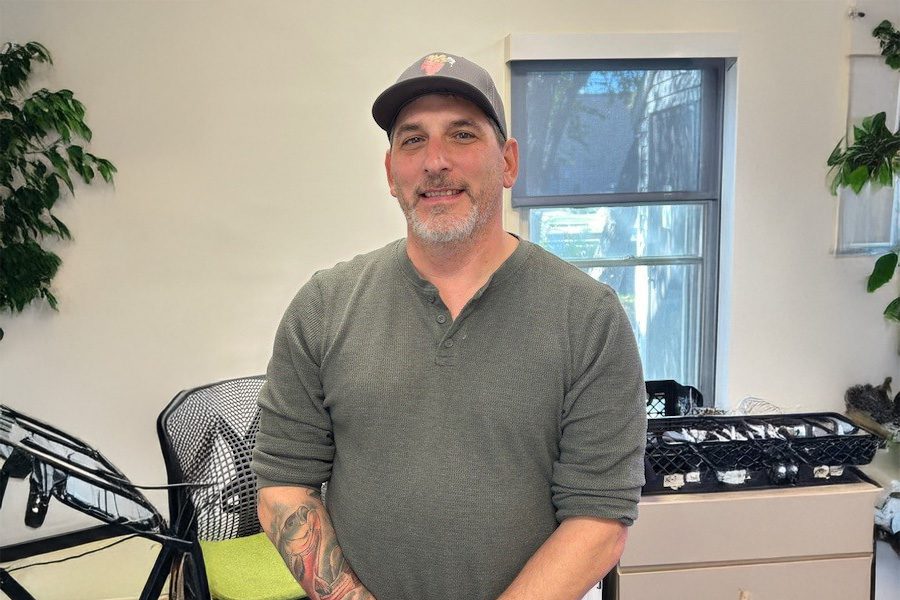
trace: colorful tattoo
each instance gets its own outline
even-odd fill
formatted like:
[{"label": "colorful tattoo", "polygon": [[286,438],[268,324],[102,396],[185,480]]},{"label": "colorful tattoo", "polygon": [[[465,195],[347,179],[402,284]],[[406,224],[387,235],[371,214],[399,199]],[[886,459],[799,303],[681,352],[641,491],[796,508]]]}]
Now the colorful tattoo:
[{"label": "colorful tattoo", "polygon": [[318,492],[311,492],[309,500],[294,509],[279,504],[274,507],[272,525],[273,541],[295,578],[304,585],[312,584],[312,589],[320,600],[349,600],[357,598],[372,598],[370,594],[359,592],[360,582],[346,561],[328,522]]}]

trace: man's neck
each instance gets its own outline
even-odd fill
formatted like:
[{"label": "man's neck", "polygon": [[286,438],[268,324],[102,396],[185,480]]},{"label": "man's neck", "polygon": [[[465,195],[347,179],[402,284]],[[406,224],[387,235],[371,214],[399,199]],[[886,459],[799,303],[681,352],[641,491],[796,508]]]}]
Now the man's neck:
[{"label": "man's neck", "polygon": [[435,285],[454,318],[475,292],[486,283],[491,276],[515,250],[519,242],[517,238],[506,232],[499,226],[470,239],[458,243],[438,244],[425,243],[409,233],[407,240],[407,252],[413,265],[422,278]]}]

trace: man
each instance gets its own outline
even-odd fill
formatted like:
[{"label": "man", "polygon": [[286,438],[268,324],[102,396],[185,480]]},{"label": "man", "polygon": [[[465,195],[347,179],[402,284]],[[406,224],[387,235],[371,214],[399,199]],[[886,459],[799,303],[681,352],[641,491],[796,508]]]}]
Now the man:
[{"label": "man", "polygon": [[[642,485],[646,419],[642,372],[630,325],[614,293],[574,267],[502,229],[502,192],[514,184],[518,168],[518,142],[507,137],[502,103],[487,71],[461,57],[435,53],[416,62],[374,102],[373,116],[390,138],[385,163],[389,187],[407,218],[409,237],[316,274],[299,292],[281,321],[260,402],[261,424],[253,465],[260,481],[259,520],[295,575],[312,598],[373,598],[381,600],[580,599],[619,559]],[[317,490],[327,480],[327,509]]]}]

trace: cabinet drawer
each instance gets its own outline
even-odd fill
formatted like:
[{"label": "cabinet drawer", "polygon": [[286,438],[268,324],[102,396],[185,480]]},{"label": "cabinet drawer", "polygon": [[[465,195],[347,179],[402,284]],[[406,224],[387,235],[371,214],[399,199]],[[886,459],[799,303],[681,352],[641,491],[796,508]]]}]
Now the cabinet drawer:
[{"label": "cabinet drawer", "polygon": [[775,563],[739,565],[646,572],[618,573],[618,600],[748,600],[869,600],[871,557],[850,558],[828,559]]},{"label": "cabinet drawer", "polygon": [[675,566],[736,561],[766,562],[770,559],[872,553],[873,504],[880,488],[866,483],[813,487],[719,493],[651,496],[643,498],[639,508],[639,518],[630,529],[629,536],[620,564],[624,569],[643,566]]}]

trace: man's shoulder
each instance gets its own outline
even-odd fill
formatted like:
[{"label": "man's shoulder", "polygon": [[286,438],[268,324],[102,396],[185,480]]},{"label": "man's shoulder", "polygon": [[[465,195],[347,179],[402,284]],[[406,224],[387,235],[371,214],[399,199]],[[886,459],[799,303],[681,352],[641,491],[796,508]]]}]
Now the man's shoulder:
[{"label": "man's shoulder", "polygon": [[358,297],[357,291],[364,290],[370,294],[376,294],[386,286],[393,286],[394,274],[399,271],[397,264],[397,252],[403,248],[404,240],[399,239],[375,250],[355,256],[348,260],[340,262],[331,267],[316,271],[298,290],[286,310],[285,319],[289,321],[304,320],[308,318],[321,319],[327,312],[338,310],[349,302],[352,297]]},{"label": "man's shoulder", "polygon": [[342,288],[348,285],[355,285],[361,278],[379,274],[384,275],[397,271],[397,253],[402,247],[404,240],[400,239],[389,243],[383,247],[355,256],[348,260],[340,262],[331,267],[320,270],[314,273],[310,282],[326,289]]},{"label": "man's shoulder", "polygon": [[523,242],[530,245],[530,258],[527,272],[536,280],[533,284],[534,291],[554,295],[558,298],[562,296],[572,296],[575,301],[590,299],[609,301],[617,299],[617,294],[610,286],[599,281],[573,264],[566,261],[533,242]]}]

